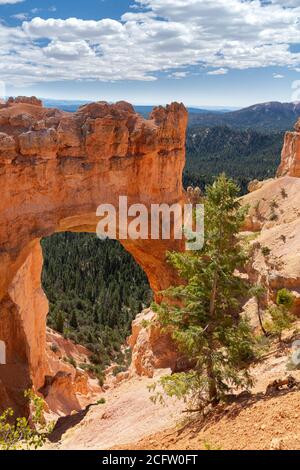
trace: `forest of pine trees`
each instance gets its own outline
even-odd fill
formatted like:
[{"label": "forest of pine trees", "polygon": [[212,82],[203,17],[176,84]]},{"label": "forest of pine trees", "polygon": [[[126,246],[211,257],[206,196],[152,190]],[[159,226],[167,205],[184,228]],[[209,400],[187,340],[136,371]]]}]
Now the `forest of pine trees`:
[{"label": "forest of pine trees", "polygon": [[125,360],[121,351],[121,346],[130,332],[131,322],[140,311],[151,303],[151,291],[145,274],[128,252],[123,249],[119,242],[110,240],[100,241],[95,234],[81,234],[63,233],[54,235],[41,241],[44,254],[43,286],[50,302],[50,312],[48,316],[48,325],[68,338],[87,347],[94,353],[93,358],[94,363],[104,367],[114,360],[121,364]]},{"label": "forest of pine trees", "polygon": [[272,132],[264,133],[253,130],[244,130],[232,129],[226,126],[212,127],[194,127],[188,128],[187,139],[187,161],[184,176],[184,186],[198,186],[203,189],[208,185],[212,184],[219,174],[224,172],[227,176],[232,178],[239,184],[242,194],[246,194],[249,182],[254,179],[263,180],[275,176],[276,170],[279,165],[284,133],[282,132]]}]

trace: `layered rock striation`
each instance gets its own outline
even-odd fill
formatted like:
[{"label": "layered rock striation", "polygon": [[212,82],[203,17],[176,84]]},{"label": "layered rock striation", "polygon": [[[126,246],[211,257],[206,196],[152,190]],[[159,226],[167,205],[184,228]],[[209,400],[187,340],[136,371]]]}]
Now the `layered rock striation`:
[{"label": "layered rock striation", "polygon": [[[46,319],[48,304],[41,287],[42,256],[39,241],[43,237],[62,231],[95,232],[97,223],[96,209],[102,203],[118,206],[119,195],[128,196],[128,204],[142,203],[149,207],[154,203],[182,203],[184,197],[182,183],[182,173],[185,163],[185,136],[187,121],[187,113],[183,105],[174,103],[164,108],[155,108],[147,121],[136,113],[130,104],[122,102],[112,105],[102,102],[89,104],[78,109],[77,113],[68,113],[55,109],[45,109],[37,98],[20,97],[9,101],[0,107],[0,177],[1,187],[0,210],[0,338],[6,345],[6,365],[0,366],[0,396],[11,396],[11,400],[20,401],[20,390],[33,384],[37,390],[45,384],[45,376],[49,376],[49,365],[46,358]],[[176,280],[176,275],[166,263],[165,256],[166,250],[182,249],[182,242],[173,240],[120,240],[126,249],[131,253],[147,274],[152,288],[156,294]]]},{"label": "layered rock striation", "polygon": [[280,165],[277,174],[278,177],[285,176],[300,177],[300,119],[296,124],[293,132],[287,132],[285,136],[284,144],[282,152],[281,164]]}]

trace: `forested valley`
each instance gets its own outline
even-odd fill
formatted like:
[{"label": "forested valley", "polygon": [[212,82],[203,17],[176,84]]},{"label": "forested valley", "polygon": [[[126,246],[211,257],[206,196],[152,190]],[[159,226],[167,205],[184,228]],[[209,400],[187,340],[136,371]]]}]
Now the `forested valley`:
[{"label": "forested valley", "polygon": [[150,288],[145,274],[129,253],[123,248],[119,242],[111,240],[101,240],[94,234],[85,234],[63,233],[54,235],[41,241],[44,255],[43,286],[49,300],[50,310],[48,317],[48,325],[60,333],[65,337],[85,346],[93,352],[92,360],[95,365],[95,371],[101,375],[101,371],[112,361],[116,362],[122,367],[127,365],[130,360],[130,352],[121,348],[130,332],[131,322],[140,311],[150,304],[152,296]]}]

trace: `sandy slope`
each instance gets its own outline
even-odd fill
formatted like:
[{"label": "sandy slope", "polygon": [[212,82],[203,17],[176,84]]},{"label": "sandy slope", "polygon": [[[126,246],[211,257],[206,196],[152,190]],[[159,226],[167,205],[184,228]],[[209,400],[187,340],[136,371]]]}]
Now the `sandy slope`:
[{"label": "sandy slope", "polygon": [[274,350],[265,360],[252,367],[252,374],[255,380],[255,385],[252,391],[252,396],[246,396],[228,406],[221,406],[210,416],[204,419],[197,417],[193,421],[151,435],[127,446],[115,446],[120,449],[169,449],[173,450],[200,449],[245,450],[282,450],[295,449],[300,450],[300,390],[290,391],[286,388],[269,396],[264,393],[268,385],[275,380],[282,379],[291,374],[300,382],[300,370],[291,372],[286,371],[286,366],[290,353],[290,348],[283,351]]},{"label": "sandy slope", "polygon": [[135,443],[117,448],[124,449],[150,450],[157,449],[184,450],[190,449],[197,450],[209,449],[215,450],[300,450],[300,391],[285,393],[269,398],[256,398],[229,406],[221,410],[203,423],[196,420],[188,425],[177,428],[170,429],[154,434]]},{"label": "sandy slope", "polygon": [[[106,404],[92,406],[87,410],[60,420],[51,438],[52,443],[46,447],[53,449],[138,449],[200,449],[211,448],[232,449],[300,449],[300,390],[290,391],[286,389],[272,395],[265,395],[266,388],[273,380],[283,378],[291,373],[285,369],[291,351],[288,347],[282,351],[274,345],[274,349],[264,360],[253,366],[252,371],[255,382],[251,397],[245,396],[226,406],[221,406],[210,416],[206,417],[204,421],[197,416],[194,421],[186,422],[186,415],[182,414],[183,404],[170,400],[167,407],[151,403],[147,387],[164,372],[159,371],[155,379],[141,378],[134,378],[122,383],[116,388],[108,390],[105,394]],[[300,370],[291,374],[300,382]]]},{"label": "sandy slope", "polygon": [[117,388],[109,390],[105,395],[106,404],[91,406],[89,410],[60,420],[51,438],[52,444],[46,447],[54,449],[109,449],[117,445],[125,445],[172,426],[176,423],[181,413],[182,405],[177,401],[169,400],[167,407],[151,403],[150,394],[147,387],[162,373],[158,372],[155,379],[141,378],[134,378],[120,384]]}]

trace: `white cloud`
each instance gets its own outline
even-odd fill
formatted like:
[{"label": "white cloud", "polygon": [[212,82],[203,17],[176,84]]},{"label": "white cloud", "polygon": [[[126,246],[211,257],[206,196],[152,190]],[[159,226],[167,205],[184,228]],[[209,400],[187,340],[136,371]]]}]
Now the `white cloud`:
[{"label": "white cloud", "polygon": [[179,79],[184,78],[188,76],[188,72],[184,71],[181,72],[179,71],[175,72],[174,72],[169,75],[169,78]]},{"label": "white cloud", "polygon": [[52,18],[45,20],[39,17],[37,17],[28,22],[23,22],[23,30],[32,38],[48,38],[66,40],[73,40],[77,38],[82,39],[96,40],[98,41],[104,36],[116,35],[122,33],[124,27],[120,22],[110,19],[104,19],[99,21],[89,20],[85,20],[74,18],[69,18],[65,20],[59,19],[52,19]]},{"label": "white cloud", "polygon": [[22,74],[26,83],[56,80],[155,80],[157,72],[165,72],[168,76],[179,79],[186,77],[187,71],[177,71],[188,66],[194,66],[194,70],[210,70],[207,75],[221,75],[232,69],[245,69],[255,67],[289,67],[294,69],[300,66],[300,53],[292,52],[290,45],[300,43],[300,10],[299,1],[275,1],[267,3],[259,0],[135,0],[135,7],[128,12],[118,21],[113,19],[91,20],[87,21],[79,18],[57,19],[44,19],[37,17],[23,23],[21,28],[10,28],[0,25],[0,75],[3,80],[20,83]]},{"label": "white cloud", "polygon": [[23,2],[25,0],[0,0],[0,5],[9,4],[14,4]]},{"label": "white cloud", "polygon": [[295,7],[299,6],[299,0],[271,0],[273,4],[278,4],[283,6],[284,7]]},{"label": "white cloud", "polygon": [[212,71],[207,72],[207,75],[224,75],[228,73],[228,70],[224,68],[222,68]]},{"label": "white cloud", "polygon": [[60,60],[74,60],[81,59],[88,56],[95,56],[94,52],[89,46],[87,42],[83,40],[79,41],[69,42],[62,42],[55,40],[50,43],[42,50],[47,57]]},{"label": "white cloud", "polygon": [[27,14],[29,13],[20,13],[12,15],[12,18],[14,18],[21,21],[27,20],[29,15]]},{"label": "white cloud", "polygon": [[274,80],[275,79],[283,79],[284,77],[284,75],[275,73],[273,75]]}]

